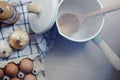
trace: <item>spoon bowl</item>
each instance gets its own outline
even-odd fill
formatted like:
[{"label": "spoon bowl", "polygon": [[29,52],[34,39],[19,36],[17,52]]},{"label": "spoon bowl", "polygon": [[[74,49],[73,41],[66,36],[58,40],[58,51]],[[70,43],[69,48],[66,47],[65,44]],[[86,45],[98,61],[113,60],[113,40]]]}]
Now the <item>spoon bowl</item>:
[{"label": "spoon bowl", "polygon": [[[64,34],[70,37],[72,35],[75,33],[76,33],[76,31],[80,29],[82,25],[85,20],[85,19],[84,15],[75,13],[65,13],[59,17],[58,20],[58,25],[59,25],[61,30],[62,30],[63,34]],[[62,29],[63,27],[65,29]],[[74,23],[74,24],[73,25],[73,23]],[[73,28],[74,27],[76,28]]]}]

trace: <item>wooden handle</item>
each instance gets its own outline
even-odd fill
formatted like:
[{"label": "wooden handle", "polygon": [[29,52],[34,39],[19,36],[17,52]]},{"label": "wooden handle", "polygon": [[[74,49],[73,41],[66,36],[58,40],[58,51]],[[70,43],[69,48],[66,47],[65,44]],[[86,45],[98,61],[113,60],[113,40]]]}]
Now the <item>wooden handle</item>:
[{"label": "wooden handle", "polygon": [[118,55],[108,46],[106,42],[102,40],[99,36],[98,36],[94,38],[93,41],[93,42],[97,44],[97,45],[103,52],[108,59],[115,68],[116,70],[120,70],[120,59]]},{"label": "wooden handle", "polygon": [[117,3],[114,3],[108,6],[94,12],[90,13],[86,15],[86,18],[92,17],[104,14],[115,11],[119,9],[120,9],[120,2],[115,2]]},{"label": "wooden handle", "polygon": [[33,13],[39,14],[41,10],[39,5],[38,5],[31,3],[32,4],[28,4],[27,7],[28,12]]}]

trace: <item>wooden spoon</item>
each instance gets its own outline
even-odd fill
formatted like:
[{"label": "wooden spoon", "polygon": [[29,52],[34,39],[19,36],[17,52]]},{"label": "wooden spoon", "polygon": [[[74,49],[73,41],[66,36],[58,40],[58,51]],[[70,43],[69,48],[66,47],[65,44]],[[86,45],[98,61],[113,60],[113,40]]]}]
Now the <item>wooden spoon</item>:
[{"label": "wooden spoon", "polygon": [[120,2],[118,2],[113,4],[112,4],[99,10],[86,14],[76,13],[65,13],[58,17],[58,22],[60,29],[62,33],[68,36],[72,36],[78,31],[79,31],[82,25],[85,21],[86,20],[89,18],[94,17],[100,15],[101,15],[115,11],[119,9],[120,9]]}]

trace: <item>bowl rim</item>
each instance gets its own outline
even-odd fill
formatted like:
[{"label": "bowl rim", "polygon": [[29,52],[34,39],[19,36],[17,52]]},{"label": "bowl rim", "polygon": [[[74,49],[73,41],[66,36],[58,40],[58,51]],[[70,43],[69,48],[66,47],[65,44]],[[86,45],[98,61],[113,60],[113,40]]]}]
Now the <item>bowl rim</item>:
[{"label": "bowl rim", "polygon": [[[63,34],[60,30],[58,26],[59,26],[58,23],[57,18],[56,20],[56,24],[59,34],[65,38],[71,41],[78,42],[85,42],[90,40],[94,38],[98,35],[99,35],[99,34],[103,28],[105,22],[105,18],[103,14],[102,22],[98,31],[96,32],[98,33],[96,33],[89,38],[81,40],[71,38]],[[97,0],[97,1],[101,8],[103,8],[103,5],[101,1],[99,0]]]}]

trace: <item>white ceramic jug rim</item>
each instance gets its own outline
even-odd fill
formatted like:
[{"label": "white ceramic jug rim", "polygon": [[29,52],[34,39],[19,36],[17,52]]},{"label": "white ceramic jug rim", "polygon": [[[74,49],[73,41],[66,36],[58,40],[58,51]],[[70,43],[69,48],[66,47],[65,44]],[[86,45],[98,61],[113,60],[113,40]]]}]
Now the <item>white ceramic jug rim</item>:
[{"label": "white ceramic jug rim", "polygon": [[[78,40],[77,38],[77,40],[69,37],[63,34],[60,30],[57,19],[56,22],[56,23],[58,30],[59,34],[71,41],[78,42],[83,42],[88,41],[94,38],[100,33],[103,28],[105,21],[105,19],[103,15],[102,22],[98,31],[96,32],[98,33],[96,33],[92,36],[89,38],[82,40]],[[97,0],[97,1],[99,4],[102,9],[103,7],[103,5],[100,0]]]}]

